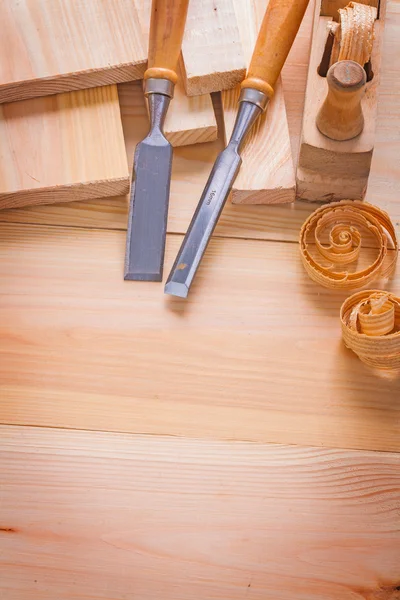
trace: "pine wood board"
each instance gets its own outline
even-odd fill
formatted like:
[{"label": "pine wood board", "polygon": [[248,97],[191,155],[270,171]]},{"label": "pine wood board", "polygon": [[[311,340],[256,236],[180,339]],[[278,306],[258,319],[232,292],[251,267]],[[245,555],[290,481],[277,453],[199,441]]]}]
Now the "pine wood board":
[{"label": "pine wood board", "polygon": [[0,38],[0,102],[8,102],[142,78],[146,68],[147,58],[143,35],[137,16],[134,0],[103,0],[99,2],[94,0],[1,0],[0,7],[3,34]]},{"label": "pine wood board", "polygon": [[399,600],[400,577],[400,456],[392,454],[266,445],[223,443],[31,428],[0,427],[0,449],[2,476],[0,590],[3,600],[75,600],[88,597],[94,600],[130,598],[188,600],[238,600],[244,598],[259,600],[331,600],[361,598],[372,600]]},{"label": "pine wood board", "polygon": [[117,90],[116,86],[106,86],[0,105],[0,208],[6,208],[46,203],[62,202],[115,195],[129,192],[129,174],[122,128]]},{"label": "pine wood board", "polygon": [[[212,141],[217,139],[218,133],[216,119],[210,94],[206,94],[193,97],[188,97],[185,92],[182,68],[178,65],[178,80],[174,92],[174,98],[169,107],[164,128],[165,135],[174,147]],[[150,21],[150,10],[151,4],[150,0],[134,0],[143,32],[147,55]],[[120,94],[124,94],[122,101],[133,99],[136,93],[136,87],[127,85],[121,87]]]},{"label": "pine wood board", "polygon": [[[296,244],[214,238],[187,301],[164,297],[163,286],[150,283],[131,284],[123,281],[125,232],[88,229],[2,224],[0,228],[0,355],[0,423],[34,425],[172,435],[387,450],[400,450],[400,383],[375,377],[341,341],[339,307],[346,296],[317,287],[304,273]],[[165,274],[169,271],[183,237],[168,235]],[[394,278],[391,291],[400,293],[400,279]]]},{"label": "pine wood board", "polygon": [[[281,77],[275,86],[275,93],[265,113],[257,121],[245,143],[242,153],[243,162],[238,176],[232,189],[231,198],[233,203],[244,204],[268,204],[289,203],[295,200],[296,185],[284,96]],[[268,3],[264,0],[233,0],[247,66],[250,62],[260,26]],[[234,89],[222,92],[222,101],[225,137],[226,143],[232,134],[238,108],[238,101],[240,93],[240,85]]]},{"label": "pine wood board", "polygon": [[240,38],[239,30],[234,8],[233,0],[203,0],[199,2],[190,2],[189,5],[184,37],[182,45],[182,59],[181,63],[186,92],[189,96],[193,96],[233,88],[244,79],[246,72],[246,64]]}]

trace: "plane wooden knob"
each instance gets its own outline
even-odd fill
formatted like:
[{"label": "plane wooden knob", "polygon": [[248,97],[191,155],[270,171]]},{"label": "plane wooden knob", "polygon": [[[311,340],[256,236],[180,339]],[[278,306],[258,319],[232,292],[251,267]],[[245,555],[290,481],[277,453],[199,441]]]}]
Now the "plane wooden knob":
[{"label": "plane wooden knob", "polygon": [[331,66],[327,74],[328,93],[316,119],[316,124],[321,133],[334,140],[343,141],[354,138],[362,132],[364,125],[364,118],[362,110],[361,101],[365,91],[367,79],[365,69],[356,62],[347,60],[337,62]]}]

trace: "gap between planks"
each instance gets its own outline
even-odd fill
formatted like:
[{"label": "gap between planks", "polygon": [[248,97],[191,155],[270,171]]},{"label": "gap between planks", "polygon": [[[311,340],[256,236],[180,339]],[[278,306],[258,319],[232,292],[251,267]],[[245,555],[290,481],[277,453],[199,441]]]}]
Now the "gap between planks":
[{"label": "gap between planks", "polygon": [[[69,225],[65,225],[52,223],[47,225],[42,223],[23,221],[25,226],[39,227],[68,229],[85,230],[88,232],[93,231],[106,231],[110,232],[115,231],[119,231],[126,232],[126,228],[115,228],[111,229],[106,227],[102,227],[98,226],[94,227],[89,227],[82,225],[77,225],[73,224]],[[225,235],[214,233],[212,239],[225,239],[239,240],[243,242],[247,241],[262,242],[267,242],[285,244],[298,244],[300,240],[282,240],[271,238],[258,238],[229,235]],[[380,247],[367,244],[361,245],[361,250],[372,250],[379,249]],[[182,239],[182,234],[178,232],[168,232],[167,236],[178,236]],[[18,221],[13,222],[8,220],[7,224],[19,225],[22,224]],[[314,242],[308,242],[308,246],[315,246]],[[389,248],[388,251],[392,252],[393,248]]]}]

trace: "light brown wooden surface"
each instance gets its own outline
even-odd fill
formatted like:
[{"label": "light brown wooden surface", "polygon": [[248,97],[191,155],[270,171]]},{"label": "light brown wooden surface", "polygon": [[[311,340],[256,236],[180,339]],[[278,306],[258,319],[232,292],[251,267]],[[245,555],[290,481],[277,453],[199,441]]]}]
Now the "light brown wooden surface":
[{"label": "light brown wooden surface", "polygon": [[3,33],[0,37],[0,102],[6,102],[142,78],[146,67],[147,57],[142,33],[137,16],[134,0],[103,0],[99,2],[95,0],[74,1],[64,0],[0,0]]},{"label": "light brown wooden surface", "polygon": [[[276,87],[274,96],[271,100],[266,113],[259,118],[251,131],[243,148],[242,155],[243,162],[237,178],[232,189],[231,197],[232,203],[243,204],[275,204],[289,202],[293,202],[295,198],[295,177],[285,103],[281,79],[280,77]],[[234,5],[247,65],[250,62],[259,26],[263,18],[266,4],[265,0],[235,0]],[[238,100],[240,92],[240,85],[234,89],[221,92],[222,100],[225,139],[227,143],[232,132],[238,108]]]},{"label": "light brown wooden surface", "polygon": [[0,592],[3,600],[75,600],[85,598],[122,600],[126,598],[186,600],[265,599],[322,600],[399,600],[400,550],[399,516],[400,462],[399,455],[248,444],[223,443],[42,429],[2,427],[0,433],[2,475],[0,543],[4,552],[0,561]]},{"label": "light brown wooden surface", "polygon": [[[399,451],[400,427],[399,382],[382,379],[371,373],[340,341],[339,307],[343,297],[315,286],[302,270],[296,242],[300,225],[313,208],[309,203],[265,207],[227,205],[188,302],[164,298],[161,285],[122,282],[127,206],[126,197],[0,212],[0,421],[6,425],[0,429],[0,600],[127,600],[252,598],[262,600],[398,600],[400,581],[399,454],[371,450]],[[400,1],[390,0],[385,35],[377,139],[367,199],[388,210],[399,230],[400,79],[396,55],[399,39]],[[221,142],[175,149],[166,272],[172,262]],[[297,152],[306,75],[309,30],[303,28],[283,74],[293,150]],[[135,102],[123,106],[123,124],[130,160],[136,138],[146,129],[145,108],[139,84],[133,85]],[[364,450],[317,449],[309,445],[359,448]],[[283,442],[285,446],[250,443],[244,441]],[[398,273],[390,289],[399,294]]]},{"label": "light brown wooden surface", "polygon": [[[170,299],[163,294],[163,286],[152,283],[132,284],[122,281],[125,232],[4,224],[0,228],[0,281],[4,281],[0,320],[2,324],[0,378],[1,385],[0,422],[203,437],[389,450],[400,450],[400,381],[386,381],[369,372],[341,342],[339,309],[347,294],[327,291],[313,283],[304,272],[296,244],[214,238],[205,257],[188,301]],[[168,273],[183,237],[168,235],[164,272]],[[399,294],[399,281],[396,277],[390,291]]]},{"label": "light brown wooden surface", "polygon": [[129,192],[129,176],[116,85],[96,88],[0,105],[0,208],[4,208],[102,197]]},{"label": "light brown wooden surface", "polygon": [[190,2],[182,50],[182,69],[185,81],[186,92],[189,96],[193,96],[233,88],[245,77],[246,67],[238,26],[235,14],[233,0],[203,0],[199,2]]},{"label": "light brown wooden surface", "polygon": [[[174,92],[174,98],[169,107],[164,128],[165,135],[174,147],[212,141],[216,139],[218,135],[216,119],[210,94],[191,97],[186,95],[181,67],[178,63],[177,69],[178,79]],[[135,0],[135,4],[144,34],[146,49],[148,44],[150,19],[150,0]],[[130,103],[135,103],[135,95],[140,92],[134,84],[120,85],[121,108],[124,113],[124,107],[128,107]]]},{"label": "light brown wooden surface", "polygon": [[346,199],[362,199],[365,195],[368,186],[369,176],[376,136],[376,124],[378,104],[380,96],[381,47],[385,25],[386,1],[382,0],[379,20],[375,20],[375,37],[371,61],[373,65],[374,77],[367,85],[361,104],[364,116],[364,129],[358,137],[344,141],[336,141],[325,136],[317,129],[316,118],[327,94],[327,83],[325,78],[319,76],[318,69],[326,42],[328,32],[327,28],[332,19],[328,17],[319,17],[318,2],[315,9],[315,21],[302,127],[302,134],[297,172],[297,194],[302,199],[322,202]]}]

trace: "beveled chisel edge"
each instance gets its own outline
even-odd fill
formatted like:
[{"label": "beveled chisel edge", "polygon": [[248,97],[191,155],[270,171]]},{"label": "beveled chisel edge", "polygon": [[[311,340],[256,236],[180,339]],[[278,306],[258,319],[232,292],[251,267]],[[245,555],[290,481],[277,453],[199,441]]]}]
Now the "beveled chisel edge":
[{"label": "beveled chisel edge", "polygon": [[154,273],[127,272],[125,272],[124,277],[124,281],[138,281],[157,282],[161,282],[163,274],[162,272]]},{"label": "beveled chisel edge", "polygon": [[187,298],[189,292],[189,288],[184,284],[171,281],[166,283],[164,290],[165,295],[166,294],[171,295],[183,298]]}]

